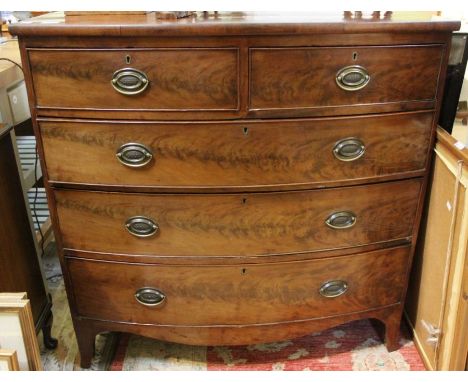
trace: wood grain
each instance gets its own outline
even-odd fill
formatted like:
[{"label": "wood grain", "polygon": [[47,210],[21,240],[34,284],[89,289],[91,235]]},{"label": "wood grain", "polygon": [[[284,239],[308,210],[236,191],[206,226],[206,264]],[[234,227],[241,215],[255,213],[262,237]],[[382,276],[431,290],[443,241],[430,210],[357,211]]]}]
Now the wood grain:
[{"label": "wood grain", "polygon": [[[19,35],[32,113],[38,140],[67,289],[83,365],[89,367],[98,331],[119,330],[181,343],[217,345],[246,344],[287,339],[359,318],[376,318],[385,322],[387,349],[397,349],[400,318],[421,213],[435,128],[438,116],[452,29],[458,28],[460,23],[407,20],[344,20],[341,12],[337,20],[288,19],[284,15],[265,18],[261,15],[222,16],[218,19],[160,23],[138,19],[84,19],[60,21],[56,24],[36,23],[12,26]],[[87,279],[91,274],[101,290],[130,304],[132,282],[156,280],[155,268],[169,270],[161,278],[183,288],[190,281],[191,290],[214,283],[203,296],[216,301],[216,292],[256,297],[270,318],[288,320],[275,323],[264,321],[254,302],[243,312],[230,305],[232,324],[213,326],[191,324],[183,314],[192,306],[186,302],[174,319],[187,320],[185,325],[166,325],[126,306],[115,319],[107,302],[105,292],[94,297]],[[359,311],[344,314],[336,304],[336,314],[324,317],[312,307],[275,310],[276,296],[257,294],[280,287],[272,276],[298,289],[286,289],[279,296],[301,295],[302,286],[314,282],[298,270],[300,265],[311,274],[329,274],[347,259],[351,261],[339,268],[361,276],[357,282],[371,279],[387,287],[383,299],[399,291],[387,306],[375,295],[368,309],[357,307],[364,299],[352,299]],[[164,77],[167,84],[177,83],[177,90],[153,82],[147,93],[135,102],[109,93],[108,69],[119,69],[127,51],[136,53],[134,64]],[[126,173],[109,161],[121,139],[147,139],[157,155],[153,164],[144,171]],[[342,168],[324,156],[333,140],[345,132],[364,134],[369,145],[363,160]],[[371,83],[360,92],[341,94],[334,81],[337,70],[351,64],[364,65],[371,73]],[[162,230],[155,238],[139,239],[129,235],[122,225],[129,216],[147,214],[156,219]],[[324,218],[340,209],[354,209],[359,218],[353,229],[336,231],[324,226]],[[225,281],[263,280],[259,288],[218,288]],[[361,255],[374,265],[385,256],[381,266],[356,265]],[[401,261],[394,246],[410,243]],[[83,318],[79,308],[107,319]],[[177,277],[174,269],[183,270],[189,278]],[[130,322],[134,313],[147,323]],[[370,250],[389,255],[355,254]],[[215,314],[198,309],[203,319]],[[112,277],[107,268],[124,270]],[[311,319],[292,318],[307,313]],[[319,116],[335,118],[299,119]],[[318,264],[331,264],[323,270]],[[206,276],[199,269],[209,269]]]},{"label": "wood grain", "polygon": [[413,32],[392,33],[386,32],[371,34],[362,33],[344,34],[303,34],[268,36],[269,35],[246,36],[187,36],[183,38],[159,36],[156,40],[153,36],[141,36],[137,38],[129,36],[122,36],[118,38],[106,36],[102,36],[98,39],[91,36],[58,36],[52,39],[46,36],[33,35],[20,37],[27,48],[102,48],[116,48],[120,49],[135,48],[153,48],[220,47],[244,45],[255,47],[295,47],[312,46],[316,47],[374,45],[411,45],[445,43],[450,32]]},{"label": "wood grain", "polygon": [[[299,186],[333,185],[339,182],[382,177],[425,170],[433,116],[432,112],[345,118],[274,121],[160,123],[108,122],[41,121],[40,126],[50,182],[121,186],[140,186],[143,192],[146,187],[171,188],[199,188],[214,191],[221,189],[246,187],[293,188]],[[153,152],[154,160],[143,168],[126,167],[117,160],[116,153],[120,146],[130,142],[142,143]],[[357,137],[365,143],[366,150],[365,155],[356,161],[344,162],[336,159],[332,152],[337,141],[349,137]]]},{"label": "wood grain", "polygon": [[[296,109],[343,106],[392,103],[397,111],[400,102],[435,100],[443,50],[443,45],[430,45],[428,46],[358,47],[348,48],[259,48],[251,49],[250,80],[250,109]],[[342,68],[351,65],[360,65],[366,69],[371,78],[367,86],[357,91],[346,91],[338,87],[335,81],[337,72]],[[352,58],[357,53],[356,59]]]},{"label": "wood grain", "polygon": [[[466,153],[454,147],[455,139],[439,128],[437,133],[438,139],[436,147],[437,154],[434,160],[433,173],[430,179],[430,189],[422,222],[420,238],[416,248],[415,261],[410,279],[406,304],[406,311],[417,341],[418,349],[423,355],[431,370],[464,370],[468,346],[466,324],[468,315],[466,309],[467,305],[463,297],[463,283],[467,284],[466,270],[467,270],[466,248],[468,227],[467,221],[468,204],[466,199],[467,171],[463,168],[459,184],[457,180],[458,167]],[[429,336],[424,322],[441,328],[442,334],[439,338],[440,343],[438,349],[426,341]],[[444,271],[448,272],[448,279],[444,278]]]},{"label": "wood grain", "polygon": [[119,37],[124,36],[218,36],[228,35],[264,35],[319,34],[332,33],[337,34],[366,33],[370,34],[386,32],[397,33],[406,32],[410,30],[417,32],[451,31],[460,28],[460,22],[445,20],[436,21],[432,20],[429,14],[423,14],[415,12],[395,14],[385,18],[383,12],[376,18],[366,15],[362,18],[354,17],[347,19],[342,11],[325,13],[305,12],[288,14],[275,12],[220,12],[214,17],[203,17],[202,15],[178,20],[158,20],[156,14],[144,15],[93,15],[57,18],[56,14],[51,16],[53,24],[43,17],[32,23],[22,23],[9,26],[10,33],[15,35],[58,36],[92,36],[96,37],[109,36]]},{"label": "wood grain", "polygon": [[[403,285],[404,270],[408,254],[408,246],[336,258],[284,263],[241,266],[171,266],[117,263],[68,258],[67,262],[70,272],[79,316],[106,320],[159,325],[225,325],[256,324],[309,319],[350,313],[398,303]],[[134,297],[134,293],[141,287],[153,287],[165,293],[167,301],[162,307],[149,307],[141,305]],[[348,283],[348,290],[339,297],[327,298],[320,295],[319,290],[324,283],[331,280],[342,280]]]},{"label": "wood grain", "polygon": [[[169,110],[201,109],[236,110],[238,106],[238,52],[236,48],[198,49],[181,48],[177,49],[75,50],[56,50],[30,49],[28,53],[32,74],[37,106],[55,108],[120,110],[124,109]],[[142,94],[134,96],[123,95],[114,90],[111,84],[114,71],[129,67],[144,71],[151,84]],[[126,56],[130,56],[130,63],[127,62]]]},{"label": "wood grain", "polygon": [[65,249],[62,256],[77,257],[85,259],[118,262],[125,262],[151,264],[184,265],[242,265],[270,263],[328,258],[330,259],[336,257],[389,248],[406,245],[411,242],[411,238],[406,238],[345,248],[329,249],[317,251],[275,255],[239,256],[223,257],[211,256],[166,256],[153,253],[149,255],[139,254],[95,252],[72,249]]},{"label": "wood grain", "polygon": [[[242,256],[290,253],[348,247],[410,237],[421,184],[419,179],[398,182],[316,191],[250,194],[174,195],[144,195],[56,190],[55,195],[59,222],[65,248],[107,252],[171,256]],[[126,231],[124,224],[128,218],[140,215],[146,216],[156,221],[161,230],[155,236],[144,238],[135,237]],[[350,229],[333,229],[324,224],[327,217],[336,211],[353,211],[357,217],[357,223]]]}]

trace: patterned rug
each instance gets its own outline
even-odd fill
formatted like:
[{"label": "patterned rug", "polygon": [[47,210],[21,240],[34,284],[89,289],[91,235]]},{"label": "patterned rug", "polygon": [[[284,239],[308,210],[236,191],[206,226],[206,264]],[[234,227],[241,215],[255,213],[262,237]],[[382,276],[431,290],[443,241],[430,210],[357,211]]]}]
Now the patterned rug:
[{"label": "patterned rug", "polygon": [[[347,370],[425,370],[424,365],[406,329],[403,328],[400,339],[401,349],[390,354],[382,343],[377,330],[370,320],[361,320],[345,324],[319,333],[315,333],[301,338],[274,343],[245,346],[210,347],[175,344],[128,334],[103,333],[97,336],[96,345],[96,353],[90,370],[258,370],[326,370],[330,371]],[[53,301],[54,321],[52,331],[53,336],[59,340],[58,348],[52,351],[44,348],[40,337],[42,362],[45,370],[82,370],[79,366],[79,354],[59,265],[53,244],[47,248],[44,258],[45,271]]]},{"label": "patterned rug", "polygon": [[377,371],[404,370],[426,370],[412,342],[404,334],[400,340],[401,348],[397,351],[389,353],[379,338],[377,332],[369,320],[360,320],[318,333],[313,334],[297,339],[273,343],[244,346],[228,346],[208,347],[174,344],[122,333],[110,370],[209,370],[228,371],[245,370],[249,371],[288,370],[334,371],[343,370]]}]

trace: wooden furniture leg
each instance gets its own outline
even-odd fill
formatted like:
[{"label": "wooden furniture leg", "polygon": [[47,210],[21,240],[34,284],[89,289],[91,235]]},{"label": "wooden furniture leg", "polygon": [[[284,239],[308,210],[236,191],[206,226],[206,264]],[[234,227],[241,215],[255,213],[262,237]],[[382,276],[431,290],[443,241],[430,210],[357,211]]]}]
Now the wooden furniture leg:
[{"label": "wooden furniture leg", "polygon": [[[44,345],[47,349],[51,350],[56,349],[58,344],[58,340],[52,337],[51,332],[53,321],[53,314],[51,310],[50,309],[48,316],[44,322],[42,328]],[[49,297],[51,299],[50,294]]]},{"label": "wooden furniture leg", "polygon": [[88,323],[84,323],[79,320],[74,320],[74,326],[79,350],[81,357],[80,366],[86,369],[90,368],[92,360],[94,355],[95,349],[95,337],[99,332],[93,325]]}]

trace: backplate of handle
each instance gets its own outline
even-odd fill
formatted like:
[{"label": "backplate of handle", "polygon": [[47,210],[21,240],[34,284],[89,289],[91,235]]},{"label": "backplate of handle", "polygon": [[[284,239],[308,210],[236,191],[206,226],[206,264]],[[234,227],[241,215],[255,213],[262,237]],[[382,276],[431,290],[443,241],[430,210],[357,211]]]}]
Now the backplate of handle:
[{"label": "backplate of handle", "polygon": [[339,160],[344,161],[352,161],[356,160],[360,158],[364,155],[366,149],[363,141],[357,138],[352,137],[348,137],[340,140],[334,145],[333,149],[333,153],[335,157]]},{"label": "backplate of handle", "polygon": [[144,145],[139,143],[126,143],[119,147],[116,153],[117,159],[124,165],[128,167],[142,167],[146,165],[152,161],[153,155],[150,149]]},{"label": "backplate of handle", "polygon": [[166,299],[166,295],[158,289],[150,287],[145,287],[138,289],[135,293],[135,298],[140,304],[151,307],[156,307],[161,306],[165,303]]},{"label": "backplate of handle", "polygon": [[340,296],[344,294],[348,289],[348,285],[345,281],[339,280],[332,280],[326,282],[322,284],[319,290],[319,292],[323,297],[330,298],[335,298]]},{"label": "backplate of handle", "polygon": [[124,68],[114,72],[112,77],[111,84],[116,91],[122,94],[127,95],[137,95],[145,91],[149,84],[148,76],[143,72],[137,69],[131,68]]},{"label": "backplate of handle", "polygon": [[351,227],[355,225],[357,218],[353,212],[349,211],[341,211],[331,214],[324,222],[330,227],[334,229],[346,229]]},{"label": "backplate of handle", "polygon": [[336,75],[336,82],[339,87],[344,90],[349,91],[356,91],[364,88],[368,84],[370,80],[370,76],[365,68],[361,66],[357,65],[353,65],[342,68],[338,71]]},{"label": "backplate of handle", "polygon": [[159,231],[159,227],[157,223],[156,223],[150,218],[143,216],[136,216],[128,218],[125,223],[125,227],[129,233],[135,236],[140,237],[149,237],[155,235]]}]

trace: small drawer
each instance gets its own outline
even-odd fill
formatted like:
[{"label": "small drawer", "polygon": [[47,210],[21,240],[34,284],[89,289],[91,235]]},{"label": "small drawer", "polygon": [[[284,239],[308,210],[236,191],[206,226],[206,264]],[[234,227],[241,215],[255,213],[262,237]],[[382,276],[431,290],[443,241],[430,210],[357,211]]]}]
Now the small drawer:
[{"label": "small drawer", "polygon": [[[239,87],[238,48],[174,48],[172,49],[83,50],[51,49],[29,49],[28,52],[38,112],[39,116],[45,109],[68,109],[76,111],[139,111],[141,115],[146,111],[172,112],[201,111],[236,111],[239,106]],[[132,118],[128,115],[119,114],[119,118]]]},{"label": "small drawer", "polygon": [[211,266],[172,266],[93,261],[74,258],[66,258],[78,315],[94,319],[157,325],[243,325],[312,319],[356,312],[386,306],[400,302],[406,277],[406,268],[408,261],[409,247],[395,248],[330,259],[321,259],[282,263],[229,266],[225,265]]},{"label": "small drawer", "polygon": [[444,49],[444,45],[423,45],[419,46],[358,46],[354,47],[254,48],[250,50],[250,109],[253,115],[281,115],[297,111],[302,115],[333,115],[388,111],[413,110],[421,108],[434,108],[436,99],[439,76]]},{"label": "small drawer", "polygon": [[409,180],[368,185],[309,191],[240,194],[133,194],[62,190],[54,191],[63,244],[65,248],[96,252],[142,254],[152,256],[201,256],[232,257],[282,254],[343,248],[411,238],[422,181],[418,178]]},{"label": "small drawer", "polygon": [[119,186],[134,186],[151,188],[221,190],[232,188],[290,188],[379,179],[425,172],[433,117],[432,111],[362,117],[332,118],[274,121],[149,123],[41,121],[40,126],[48,175],[50,182]]}]

